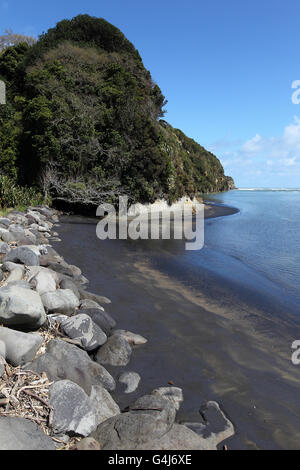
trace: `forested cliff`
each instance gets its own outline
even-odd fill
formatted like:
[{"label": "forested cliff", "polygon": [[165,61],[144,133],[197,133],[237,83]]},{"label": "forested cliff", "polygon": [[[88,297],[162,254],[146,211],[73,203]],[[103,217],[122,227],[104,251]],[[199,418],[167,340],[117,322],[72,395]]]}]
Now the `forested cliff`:
[{"label": "forested cliff", "polygon": [[153,82],[150,72],[145,69],[139,53],[118,29],[103,19],[94,18],[87,15],[80,15],[70,20],[64,20],[41,36],[36,43],[20,42],[13,46],[4,47],[0,53],[0,79],[6,82],[7,90],[7,105],[0,107],[0,172],[21,185],[36,186],[48,197],[75,203],[95,205],[103,201],[114,201],[119,194],[127,194],[132,201],[148,202],[160,197],[173,201],[185,194],[192,196],[199,192],[221,191],[231,189],[234,181],[224,175],[223,167],[217,158],[179,130],[172,127],[163,120],[166,102],[158,85]]}]

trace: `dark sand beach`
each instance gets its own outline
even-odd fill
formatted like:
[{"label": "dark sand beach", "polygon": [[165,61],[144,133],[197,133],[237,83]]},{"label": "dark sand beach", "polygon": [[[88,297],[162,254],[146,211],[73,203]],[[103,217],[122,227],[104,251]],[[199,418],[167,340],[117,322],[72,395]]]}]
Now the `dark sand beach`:
[{"label": "dark sand beach", "polygon": [[[124,408],[138,396],[170,382],[184,390],[184,402],[178,414],[179,421],[201,421],[200,409],[202,404],[209,400],[215,400],[220,404],[236,427],[236,435],[226,442],[230,449],[300,449],[300,410],[299,403],[300,381],[300,368],[291,363],[291,343],[300,336],[300,325],[296,317],[287,315],[279,301],[260,292],[223,279],[206,269],[188,270],[178,273],[172,267],[177,253],[181,249],[179,241],[101,241],[96,238],[95,220],[76,217],[63,217],[58,231],[63,243],[54,244],[66,261],[78,265],[90,281],[90,290],[108,296],[113,302],[106,308],[116,319],[119,327],[139,333],[148,338],[148,343],[142,347],[137,347],[126,370],[138,372],[143,377],[136,393],[125,395],[120,386],[114,394]],[[206,218],[235,214],[235,209],[223,206],[210,205],[206,210]],[[109,368],[110,373],[117,376],[121,369]],[[192,279],[196,282],[183,283],[179,278]],[[167,271],[158,267],[167,265]]]}]

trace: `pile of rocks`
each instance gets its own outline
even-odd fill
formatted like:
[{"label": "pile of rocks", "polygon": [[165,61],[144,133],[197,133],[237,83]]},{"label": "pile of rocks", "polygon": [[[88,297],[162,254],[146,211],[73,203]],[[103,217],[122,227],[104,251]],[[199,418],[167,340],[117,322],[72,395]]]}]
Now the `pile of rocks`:
[{"label": "pile of rocks", "polygon": [[[233,426],[215,402],[209,402],[203,412],[209,418],[202,423],[175,424],[176,413],[183,399],[181,389],[175,387],[159,388],[140,398],[122,412],[111,395],[117,385],[115,379],[104,366],[125,366],[129,363],[133,348],[148,341],[138,334],[116,328],[116,321],[103,308],[110,300],[86,290],[87,280],[78,267],[67,264],[51,246],[51,240],[59,240],[54,230],[59,221],[57,211],[44,207],[29,207],[26,212],[11,211],[6,217],[0,218],[0,427],[0,449],[54,449],[71,441],[79,449],[215,449],[219,443],[234,433]],[[135,372],[123,372],[117,380],[126,385],[125,393],[131,393],[137,389],[141,377]],[[19,376],[32,373],[32,382],[28,385],[20,384]],[[217,416],[218,432],[213,430],[209,423],[214,422]],[[24,399],[24,412],[20,413]],[[43,395],[38,395],[38,390],[43,390]]]}]

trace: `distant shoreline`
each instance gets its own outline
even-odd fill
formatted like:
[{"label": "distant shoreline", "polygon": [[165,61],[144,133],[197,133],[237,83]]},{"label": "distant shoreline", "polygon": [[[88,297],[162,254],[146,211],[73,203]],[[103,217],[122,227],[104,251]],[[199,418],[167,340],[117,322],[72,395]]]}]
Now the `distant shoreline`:
[{"label": "distant shoreline", "polygon": [[206,201],[204,201],[205,209],[204,207],[205,213],[205,219],[209,219],[214,218],[231,215],[233,215],[239,212],[239,209],[232,207],[224,205],[220,205]]}]

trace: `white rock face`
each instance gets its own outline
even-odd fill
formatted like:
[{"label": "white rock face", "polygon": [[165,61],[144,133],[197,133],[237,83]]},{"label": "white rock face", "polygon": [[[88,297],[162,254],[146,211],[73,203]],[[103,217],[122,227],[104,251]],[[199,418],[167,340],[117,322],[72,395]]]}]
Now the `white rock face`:
[{"label": "white rock face", "polygon": [[138,203],[133,205],[129,207],[128,212],[128,217],[135,217],[138,215],[145,215],[151,212],[153,213],[158,212],[173,212],[182,211],[184,207],[188,207],[189,206],[193,208],[200,204],[195,197],[193,200],[188,197],[183,197],[171,205],[169,205],[167,201],[163,199],[156,200],[153,204],[144,204]]}]

